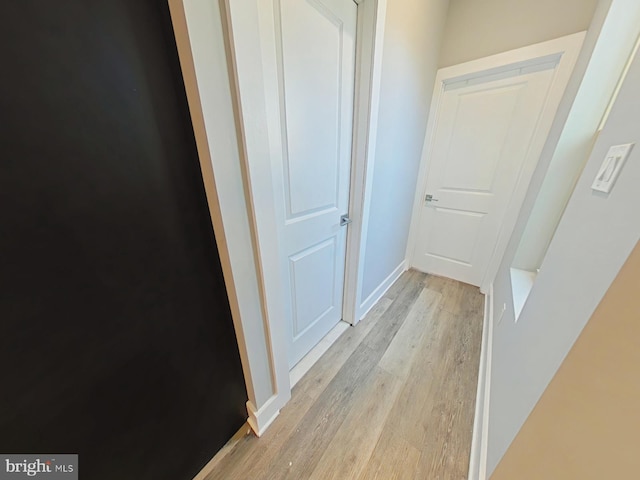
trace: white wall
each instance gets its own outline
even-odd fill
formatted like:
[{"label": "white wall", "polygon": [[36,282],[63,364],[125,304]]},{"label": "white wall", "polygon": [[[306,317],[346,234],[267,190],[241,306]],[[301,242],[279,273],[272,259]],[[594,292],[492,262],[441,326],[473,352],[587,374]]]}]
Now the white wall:
[{"label": "white wall", "polygon": [[631,22],[626,18],[612,18],[603,29],[602,41],[598,43],[594,52],[591,64],[585,76],[554,154],[516,255],[513,266],[520,269],[532,271],[540,267],[549,244],[578,178],[592,148],[596,132],[611,99],[620,78],[621,72],[629,57],[633,48],[630,39],[637,38],[640,31],[640,21]]},{"label": "white wall", "polygon": [[598,0],[451,0],[447,18],[439,66],[444,67],[556,38],[585,30],[589,25]]},{"label": "white wall", "polygon": [[567,479],[592,480],[637,478],[640,470],[640,457],[637,453],[640,427],[640,376],[637,369],[640,364],[640,350],[636,344],[640,334],[640,243],[638,243],[599,305],[552,381],[493,474],[492,480],[534,480]]},{"label": "white wall", "polygon": [[[528,191],[519,219],[494,283],[493,300],[495,314],[491,370],[488,452],[488,472],[492,472],[555,373],[640,236],[640,222],[637,213],[637,186],[640,181],[640,148],[633,152],[613,192],[608,196],[591,192],[590,186],[605,153],[610,145],[640,141],[640,59],[636,61],[609,119],[578,182],[546,255],[540,272],[517,323],[514,318],[509,271],[528,219],[570,112],[571,106],[587,68],[596,70],[606,63],[609,52],[597,46],[608,45],[609,38],[629,33],[640,20],[640,4],[635,0],[602,0],[598,6],[580,58]],[[627,44],[634,44],[635,38],[627,38]],[[619,28],[607,28],[616,24]],[[503,304],[507,308],[502,315]]]},{"label": "white wall", "polygon": [[407,241],[418,170],[437,65],[448,0],[392,0],[387,3],[382,65],[380,102],[369,215],[365,241],[363,276],[361,298],[364,302],[383,283],[386,278],[404,262]]}]

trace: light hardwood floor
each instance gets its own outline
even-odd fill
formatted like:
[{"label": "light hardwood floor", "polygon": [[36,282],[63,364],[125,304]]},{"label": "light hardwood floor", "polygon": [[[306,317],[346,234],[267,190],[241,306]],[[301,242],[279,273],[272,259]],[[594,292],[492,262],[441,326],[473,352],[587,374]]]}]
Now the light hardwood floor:
[{"label": "light hardwood floor", "polygon": [[249,434],[239,439],[216,464],[205,480],[264,479],[318,479],[355,480],[424,479],[461,480],[467,478],[480,350],[484,298],[477,288],[450,280],[411,271],[404,273],[361,323],[345,332],[298,383],[293,390],[291,400],[265,434],[259,439]]}]

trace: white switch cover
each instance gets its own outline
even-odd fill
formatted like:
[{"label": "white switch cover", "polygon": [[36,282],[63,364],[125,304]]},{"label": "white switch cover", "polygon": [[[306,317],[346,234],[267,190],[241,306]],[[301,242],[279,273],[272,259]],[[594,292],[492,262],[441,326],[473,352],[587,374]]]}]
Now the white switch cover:
[{"label": "white switch cover", "polygon": [[594,181],[591,188],[594,190],[606,193],[610,192],[621,170],[623,165],[629,154],[634,144],[630,142],[630,144],[619,145],[610,147]]}]

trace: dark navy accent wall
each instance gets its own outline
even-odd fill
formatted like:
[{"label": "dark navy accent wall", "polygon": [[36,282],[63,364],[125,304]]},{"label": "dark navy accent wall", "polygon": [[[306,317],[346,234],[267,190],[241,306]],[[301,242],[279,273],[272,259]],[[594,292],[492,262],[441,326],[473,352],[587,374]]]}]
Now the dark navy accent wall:
[{"label": "dark navy accent wall", "polygon": [[104,480],[149,479],[190,480],[245,421],[247,396],[215,240],[209,214],[166,0],[23,0],[3,2],[0,8],[0,352],[0,453],[79,453],[80,478]]}]

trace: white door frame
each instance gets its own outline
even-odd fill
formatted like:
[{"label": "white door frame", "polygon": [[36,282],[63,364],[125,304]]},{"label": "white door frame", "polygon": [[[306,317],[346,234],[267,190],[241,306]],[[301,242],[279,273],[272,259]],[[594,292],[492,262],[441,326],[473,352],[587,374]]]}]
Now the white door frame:
[{"label": "white door frame", "polygon": [[[283,272],[280,266],[281,241],[278,237],[275,208],[280,186],[272,173],[282,160],[274,0],[169,0],[206,190],[230,302],[248,393],[248,422],[257,435],[261,435],[291,397],[284,311]],[[343,301],[343,319],[354,325],[358,320],[357,307],[360,302],[364,244],[369,209],[379,101],[383,39],[387,0],[343,0],[357,3],[356,75],[352,159],[349,214],[353,221],[348,230]],[[224,42],[224,60],[217,49],[221,36]],[[230,77],[225,80],[217,72],[224,68]],[[232,98],[231,112],[227,107],[224,96]]]},{"label": "white door frame", "polygon": [[413,261],[424,195],[427,187],[427,178],[431,154],[434,144],[435,127],[438,113],[443,94],[447,85],[486,76],[494,76],[499,79],[501,74],[519,68],[526,68],[540,66],[552,62],[557,62],[551,86],[526,158],[520,171],[503,220],[495,247],[481,284],[480,291],[486,293],[496,274],[502,259],[525,197],[528,185],[553,122],[555,114],[578,57],[586,32],[580,32],[559,38],[441,69],[437,72],[418,178],[418,184],[414,201],[409,238],[406,253],[407,264],[413,265]]},{"label": "white door frame", "polygon": [[355,326],[360,320],[360,306],[362,302],[362,285],[364,269],[364,254],[368,228],[377,134],[383,43],[386,13],[387,0],[353,0],[358,6],[357,23],[355,89],[352,162],[349,209],[349,214],[353,221],[348,231],[345,270],[345,282],[343,298],[343,320]]}]

